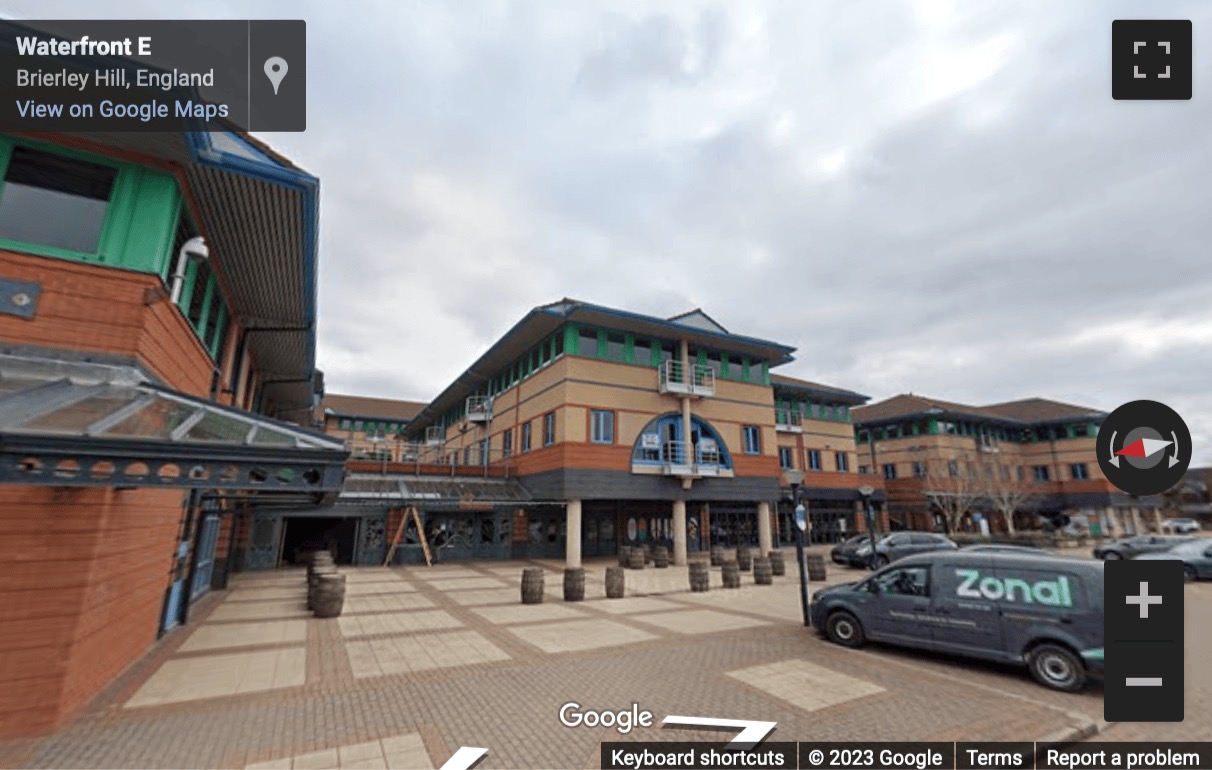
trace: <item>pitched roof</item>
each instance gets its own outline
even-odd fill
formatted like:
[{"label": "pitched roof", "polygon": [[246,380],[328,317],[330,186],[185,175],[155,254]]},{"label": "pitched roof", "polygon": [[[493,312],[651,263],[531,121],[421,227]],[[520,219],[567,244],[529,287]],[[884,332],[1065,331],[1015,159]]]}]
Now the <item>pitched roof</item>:
[{"label": "pitched roof", "polygon": [[669,318],[668,320],[675,323],[716,332],[723,334],[729,334],[728,330],[708,315],[700,308],[695,309]]},{"label": "pitched roof", "polygon": [[1096,418],[1105,417],[1107,413],[1097,410],[1037,397],[1001,403],[983,407],[983,411],[1027,422],[1038,422],[1082,418]]},{"label": "pitched roof", "polygon": [[387,399],[337,394],[326,394],[321,404],[321,414],[356,417],[371,417],[395,420],[411,420],[428,404],[424,402]]},{"label": "pitched roof", "polygon": [[855,404],[865,403],[870,397],[853,391],[785,375],[772,373],[771,382],[774,387],[808,392],[825,396],[831,396]]},{"label": "pitched roof", "polygon": [[882,422],[899,418],[929,414],[1027,424],[1082,418],[1093,419],[1104,417],[1106,413],[1097,410],[1042,398],[1031,398],[985,406],[975,406],[925,397],[910,393],[898,395],[877,403],[855,408],[852,412],[852,419],[856,425]]}]

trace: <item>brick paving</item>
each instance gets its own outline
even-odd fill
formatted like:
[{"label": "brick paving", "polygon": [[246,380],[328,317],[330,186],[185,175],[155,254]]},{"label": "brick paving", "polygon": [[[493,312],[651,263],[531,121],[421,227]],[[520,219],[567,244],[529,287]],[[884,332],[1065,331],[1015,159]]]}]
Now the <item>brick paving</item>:
[{"label": "brick paving", "polygon": [[[1039,688],[1021,670],[881,647],[852,651],[828,644],[802,627],[795,574],[756,587],[747,573],[741,590],[720,589],[718,568],[708,594],[689,594],[685,569],[627,571],[628,599],[605,600],[603,583],[606,561],[587,563],[586,602],[562,603],[558,562],[499,563],[385,570],[348,570],[348,613],[338,620],[315,620],[302,610],[303,578],[299,571],[240,576],[229,593],[206,598],[187,627],[174,632],[76,719],[52,736],[28,743],[0,744],[0,767],[153,767],[439,767],[461,745],[489,747],[481,768],[597,767],[600,740],[702,740],[700,731],[637,729],[626,735],[599,728],[567,728],[558,722],[559,706],[573,700],[588,709],[626,710],[633,702],[661,717],[674,714],[777,721],[776,740],[1031,740],[1096,732],[1099,739],[1208,739],[1212,722],[1194,717],[1212,707],[1212,667],[1197,671],[1189,662],[1188,723],[1180,726],[1102,724],[1102,690],[1069,695]],[[1188,586],[1188,633],[1205,640],[1212,631],[1212,584]],[[543,605],[520,605],[521,569],[538,564],[551,569]],[[255,671],[233,684],[231,670],[254,660],[292,661],[293,670]],[[225,657],[229,672],[192,682],[180,675]],[[830,582],[860,578],[862,572],[830,567]],[[139,707],[140,692],[178,700]]]}]

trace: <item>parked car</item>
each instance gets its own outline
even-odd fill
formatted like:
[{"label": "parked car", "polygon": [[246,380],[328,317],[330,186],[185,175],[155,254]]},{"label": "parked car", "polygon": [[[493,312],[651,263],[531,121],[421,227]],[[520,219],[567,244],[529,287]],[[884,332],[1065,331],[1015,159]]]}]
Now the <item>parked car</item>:
[{"label": "parked car", "polygon": [[1050,555],[1049,552],[1037,547],[1011,544],[990,543],[988,544],[975,544],[962,547],[961,550],[967,552],[998,553],[1013,553],[1025,555]]},{"label": "parked car", "polygon": [[1196,520],[1189,518],[1171,518],[1162,522],[1162,530],[1174,533],[1198,533],[1201,529],[1201,525]]},{"label": "parked car", "polygon": [[1090,676],[1100,677],[1103,670],[1103,563],[1085,559],[987,552],[958,551],[911,556],[878,571],[865,580],[819,589],[811,598],[810,613],[813,626],[832,642],[854,648],[870,640],[989,660],[1026,665],[1037,682],[1062,691],[1079,691]]},{"label": "parked car", "polygon": [[852,559],[854,551],[864,542],[869,541],[869,535],[857,535],[851,537],[846,540],[835,545],[831,550],[831,559],[834,563],[848,566],[852,564]]},{"label": "parked car", "polygon": [[877,569],[906,556],[942,550],[957,550],[957,544],[949,538],[941,534],[925,532],[900,532],[883,536],[876,541],[874,556],[869,541],[861,542],[851,557],[851,566],[868,566]]},{"label": "parked car", "polygon": [[1193,540],[1189,537],[1179,537],[1152,535],[1140,535],[1120,540],[1112,540],[1095,547],[1092,551],[1094,557],[1105,560],[1110,559],[1122,559],[1133,558],[1144,553],[1159,552],[1168,550],[1179,544]]},{"label": "parked car", "polygon": [[1181,560],[1184,565],[1184,573],[1187,581],[1193,581],[1199,579],[1212,579],[1212,541],[1204,539],[1190,541],[1179,545],[1167,551],[1142,554],[1136,558],[1142,560],[1155,560],[1174,559]]}]

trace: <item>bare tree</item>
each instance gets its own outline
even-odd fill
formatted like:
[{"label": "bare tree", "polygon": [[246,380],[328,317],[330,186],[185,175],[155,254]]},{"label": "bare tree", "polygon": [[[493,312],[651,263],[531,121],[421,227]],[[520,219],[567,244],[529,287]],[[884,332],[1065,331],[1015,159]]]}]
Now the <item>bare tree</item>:
[{"label": "bare tree", "polygon": [[985,475],[983,494],[988,500],[992,508],[1002,514],[1010,535],[1015,533],[1014,516],[1016,512],[1033,512],[1043,499],[1031,481],[1021,480],[1005,465],[998,467],[987,465],[988,471]]},{"label": "bare tree", "polygon": [[973,510],[974,506],[983,495],[982,485],[978,476],[963,458],[950,459],[940,470],[938,463],[931,463],[931,471],[927,474],[924,495],[931,506],[942,512],[946,519],[948,533],[956,532],[964,516]]}]

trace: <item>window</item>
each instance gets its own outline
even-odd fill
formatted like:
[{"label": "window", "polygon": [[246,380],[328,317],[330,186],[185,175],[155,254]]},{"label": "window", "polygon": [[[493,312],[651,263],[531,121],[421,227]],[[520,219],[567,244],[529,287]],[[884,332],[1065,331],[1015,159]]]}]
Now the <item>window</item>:
[{"label": "window", "polygon": [[838,472],[849,472],[848,459],[848,455],[844,452],[835,452],[836,467]]},{"label": "window", "polygon": [[607,336],[606,345],[606,357],[611,360],[621,362],[625,360],[625,339],[623,334],[614,332],[610,332]]},{"label": "window", "polygon": [[784,469],[789,469],[793,468],[792,451],[790,447],[779,447],[779,455],[780,467]]},{"label": "window", "polygon": [[889,463],[883,465],[883,473],[885,479],[891,480],[896,478],[896,469],[895,464]]},{"label": "window", "polygon": [[110,196],[118,173],[116,168],[65,157],[18,145],[12,149],[0,199],[0,238],[91,254],[97,253]]},{"label": "window", "polygon": [[1085,480],[1089,478],[1087,465],[1084,463],[1075,463],[1070,465],[1070,470],[1073,480]]},{"label": "window", "polygon": [[808,460],[808,464],[809,470],[816,471],[821,471],[821,456],[819,450],[811,449],[807,452]]},{"label": "window", "polygon": [[650,342],[646,339],[642,338],[636,338],[634,342],[633,351],[634,362],[643,365],[650,365],[652,355]]},{"label": "window", "polygon": [[470,460],[471,446],[466,446],[468,447],[464,447],[463,452],[462,465],[471,465]]},{"label": "window", "polygon": [[543,416],[544,434],[544,446],[552,446],[555,442],[555,416],[554,412],[549,412]]},{"label": "window", "polygon": [[486,438],[480,441],[479,447],[480,457],[479,459],[481,464],[487,464],[490,458],[490,440]]},{"label": "window", "polygon": [[919,461],[913,463],[913,475],[919,478],[923,478],[927,476],[927,472],[926,463]]},{"label": "window", "polygon": [[588,357],[597,357],[598,349],[598,336],[596,330],[588,329],[584,329],[579,332],[577,353],[581,356]]},{"label": "window", "polygon": [[591,410],[591,442],[596,443],[610,444],[614,443],[614,412],[603,410]]},{"label": "window", "polygon": [[948,460],[948,473],[951,478],[958,477],[959,471],[958,462],[955,460]]},{"label": "window", "polygon": [[1045,465],[1034,466],[1034,479],[1038,482],[1045,482],[1049,480],[1049,468]]},{"label": "window", "polygon": [[524,453],[530,451],[531,447],[532,431],[532,423],[528,421],[521,426],[521,452]]},{"label": "window", "polygon": [[513,433],[512,429],[507,429],[503,432],[502,447],[502,457],[507,458],[512,455],[513,441]]},{"label": "window", "polygon": [[910,567],[888,571],[873,579],[878,588],[878,593],[886,595],[898,595],[926,597],[930,596],[928,574],[928,567]]},{"label": "window", "polygon": [[860,474],[868,474],[870,471],[870,466],[864,465],[860,465],[857,472]]},{"label": "window", "polygon": [[760,430],[758,426],[748,425],[743,426],[744,452],[748,454],[760,454],[761,450],[761,441]]},{"label": "window", "polygon": [[339,425],[341,430],[349,430],[351,426],[351,421],[346,418],[345,419],[341,419]]},{"label": "window", "polygon": [[355,431],[363,431],[363,420],[355,420],[353,424]]}]

